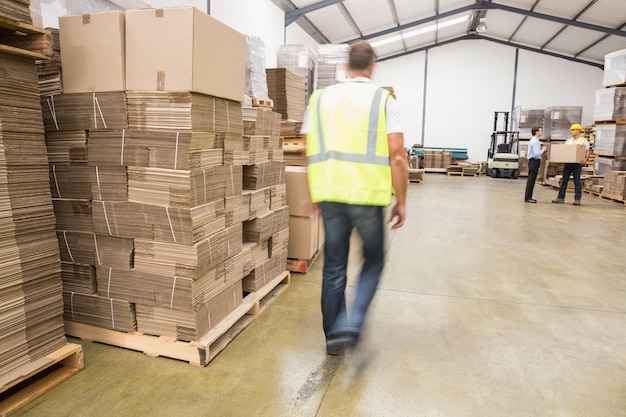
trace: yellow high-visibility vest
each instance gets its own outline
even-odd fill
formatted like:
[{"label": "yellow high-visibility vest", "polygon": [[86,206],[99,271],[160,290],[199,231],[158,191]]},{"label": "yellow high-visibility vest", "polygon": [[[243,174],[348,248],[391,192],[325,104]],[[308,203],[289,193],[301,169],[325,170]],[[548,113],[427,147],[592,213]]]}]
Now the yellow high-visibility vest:
[{"label": "yellow high-visibility vest", "polygon": [[589,144],[586,138],[579,136],[578,139],[574,139],[573,136],[566,140],[565,144],[576,144],[585,145],[587,149],[589,146]]},{"label": "yellow high-visibility vest", "polygon": [[307,135],[306,152],[308,163],[308,178],[311,197],[314,203],[325,201],[359,205],[387,206],[391,203],[392,193],[392,184],[386,121],[385,107],[389,92],[371,83],[354,81],[336,84],[314,92],[310,98],[308,110],[311,121]]}]

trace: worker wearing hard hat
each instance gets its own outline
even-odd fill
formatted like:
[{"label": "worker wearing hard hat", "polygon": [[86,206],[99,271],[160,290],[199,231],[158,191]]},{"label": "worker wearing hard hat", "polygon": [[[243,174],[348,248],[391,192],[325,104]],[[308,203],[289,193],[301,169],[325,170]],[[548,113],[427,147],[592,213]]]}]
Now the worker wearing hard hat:
[{"label": "worker wearing hard hat", "polygon": [[565,197],[570,175],[572,175],[574,179],[575,190],[574,201],[573,205],[580,205],[582,193],[581,174],[583,165],[586,163],[590,155],[590,143],[583,137],[581,137],[582,126],[579,124],[572,124],[570,130],[572,137],[567,140],[564,144],[580,144],[585,145],[586,149],[584,159],[578,163],[565,163],[564,166],[563,176],[557,198],[551,201],[554,203],[564,203]]}]

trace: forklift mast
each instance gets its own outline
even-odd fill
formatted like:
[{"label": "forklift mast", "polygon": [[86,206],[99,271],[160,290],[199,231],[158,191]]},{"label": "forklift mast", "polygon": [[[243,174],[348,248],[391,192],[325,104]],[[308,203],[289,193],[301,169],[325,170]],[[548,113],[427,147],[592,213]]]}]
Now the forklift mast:
[{"label": "forklift mast", "polygon": [[[494,153],[508,153],[517,152],[512,148],[517,144],[518,132],[515,132],[508,130],[509,126],[509,112],[501,111],[503,112],[496,111],[494,114],[494,124],[492,134],[490,147],[488,150],[488,159],[493,157]],[[503,119],[503,125],[499,126],[501,116]]]}]

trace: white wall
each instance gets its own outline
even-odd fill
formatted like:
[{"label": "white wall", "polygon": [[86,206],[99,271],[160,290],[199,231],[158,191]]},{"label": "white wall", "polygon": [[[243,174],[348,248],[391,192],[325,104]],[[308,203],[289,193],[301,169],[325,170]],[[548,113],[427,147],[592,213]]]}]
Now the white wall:
[{"label": "white wall", "polygon": [[266,58],[266,68],[276,68],[279,45],[283,44],[284,38],[284,14],[281,9],[269,0],[211,0],[211,15],[236,30],[244,34],[251,35],[255,35],[263,39],[265,44]]},{"label": "white wall", "polygon": [[293,45],[304,45],[308,46],[314,50],[317,50],[318,43],[307,33],[298,25],[294,23],[288,26],[285,31],[285,37],[284,44]]},{"label": "white wall", "polygon": [[[379,85],[392,85],[402,107],[405,130],[405,143],[407,147],[415,143],[422,143],[426,146],[467,148],[470,160],[484,161],[489,147],[495,111],[510,111],[513,101],[513,92],[515,73],[515,49],[487,41],[462,41],[431,49],[428,54],[425,130],[422,138],[422,107],[424,76],[424,62],[426,54],[422,52],[400,58],[379,63],[374,78]],[[601,88],[603,72],[598,68],[536,53],[520,50],[518,63],[515,105],[583,106],[583,125],[591,124],[595,102],[595,90]]]}]

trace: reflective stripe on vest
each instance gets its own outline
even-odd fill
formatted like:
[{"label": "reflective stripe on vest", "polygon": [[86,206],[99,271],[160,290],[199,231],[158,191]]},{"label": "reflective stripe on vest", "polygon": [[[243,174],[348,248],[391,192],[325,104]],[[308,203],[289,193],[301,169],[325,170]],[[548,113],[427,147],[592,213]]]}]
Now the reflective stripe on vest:
[{"label": "reflective stripe on vest", "polygon": [[348,162],[363,163],[386,166],[390,166],[389,156],[377,156],[376,151],[379,116],[379,110],[384,90],[378,89],[375,93],[371,106],[370,111],[368,128],[367,149],[366,154],[357,154],[341,152],[333,150],[327,152],[325,142],[324,131],[322,127],[321,114],[321,101],[323,93],[318,97],[317,104],[317,120],[319,136],[319,146],[320,150],[318,154],[309,155],[307,158],[309,163],[325,162],[329,159],[335,159],[341,161]]}]

